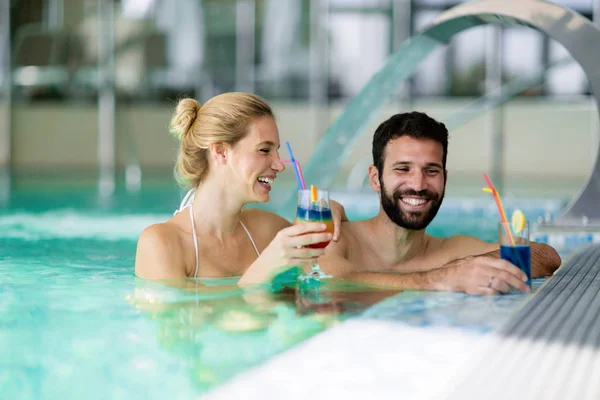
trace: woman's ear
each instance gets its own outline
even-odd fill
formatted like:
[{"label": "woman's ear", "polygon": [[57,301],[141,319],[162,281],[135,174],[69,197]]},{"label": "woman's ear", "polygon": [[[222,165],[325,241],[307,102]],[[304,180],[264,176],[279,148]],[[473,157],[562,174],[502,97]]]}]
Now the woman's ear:
[{"label": "woman's ear", "polygon": [[372,189],[379,193],[381,190],[379,176],[379,172],[375,166],[374,165],[370,165],[368,170],[369,180],[370,185]]},{"label": "woman's ear", "polygon": [[219,164],[225,164],[228,158],[228,153],[229,145],[225,143],[213,143],[209,145],[210,153],[214,160]]}]

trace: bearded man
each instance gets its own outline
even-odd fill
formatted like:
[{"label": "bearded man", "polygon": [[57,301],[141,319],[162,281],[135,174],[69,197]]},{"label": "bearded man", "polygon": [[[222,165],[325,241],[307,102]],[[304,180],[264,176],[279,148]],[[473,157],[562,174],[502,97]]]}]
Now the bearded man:
[{"label": "bearded man", "polygon": [[[411,112],[392,116],[378,127],[373,138],[373,164],[369,168],[370,185],[379,194],[381,206],[378,215],[368,220],[346,222],[342,224],[340,239],[327,247],[326,254],[319,259],[320,266],[326,273],[366,283],[402,289],[459,291],[471,294],[496,294],[509,292],[512,288],[527,293],[531,289],[523,283],[528,279],[519,268],[507,261],[500,259],[499,244],[486,242],[468,235],[456,235],[448,238],[434,237],[424,232],[435,217],[443,201],[447,178],[446,162],[448,145],[448,132],[445,125],[420,112]],[[551,275],[562,264],[558,253],[549,245],[531,242],[532,277]]]}]

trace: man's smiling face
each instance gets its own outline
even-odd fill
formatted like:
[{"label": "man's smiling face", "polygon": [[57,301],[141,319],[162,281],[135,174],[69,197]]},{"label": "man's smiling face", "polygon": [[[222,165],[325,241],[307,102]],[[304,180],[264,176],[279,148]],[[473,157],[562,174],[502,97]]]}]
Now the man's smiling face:
[{"label": "man's smiling face", "polygon": [[379,171],[380,196],[382,208],[390,219],[399,226],[411,230],[421,230],[426,228],[436,215],[442,203],[445,191],[446,175],[443,165],[443,156],[444,151],[441,143],[431,139],[416,139],[409,136],[402,136],[390,141],[387,145],[384,152],[385,156],[382,171]]}]

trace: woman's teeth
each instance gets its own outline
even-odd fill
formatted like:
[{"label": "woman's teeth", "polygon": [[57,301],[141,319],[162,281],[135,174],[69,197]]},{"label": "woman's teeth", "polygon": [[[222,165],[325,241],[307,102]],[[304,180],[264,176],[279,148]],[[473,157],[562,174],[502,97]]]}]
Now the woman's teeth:
[{"label": "woman's teeth", "polygon": [[269,185],[271,185],[273,183],[273,179],[271,178],[259,177],[258,180],[260,182],[265,183]]}]

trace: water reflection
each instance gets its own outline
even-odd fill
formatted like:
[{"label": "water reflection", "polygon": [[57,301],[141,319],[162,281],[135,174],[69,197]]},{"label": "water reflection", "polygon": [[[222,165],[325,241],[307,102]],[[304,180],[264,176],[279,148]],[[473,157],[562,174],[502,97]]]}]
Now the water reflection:
[{"label": "water reflection", "polygon": [[370,306],[379,302],[400,292],[399,290],[375,288],[342,280],[330,280],[323,284],[319,285],[307,285],[303,283],[299,283],[296,287],[294,292],[296,305],[296,310],[299,315],[322,314],[334,314],[341,317],[359,314]]},{"label": "water reflection", "polygon": [[190,377],[200,392],[205,391],[241,372],[348,318],[360,314],[370,306],[399,292],[398,291],[377,289],[367,286],[334,279],[321,284],[286,285],[274,293],[269,286],[259,286],[242,289],[230,280],[206,283],[190,280],[155,282],[137,281],[135,291],[126,300],[157,323],[157,338],[162,348],[177,355],[177,362],[183,364],[190,373]]}]

